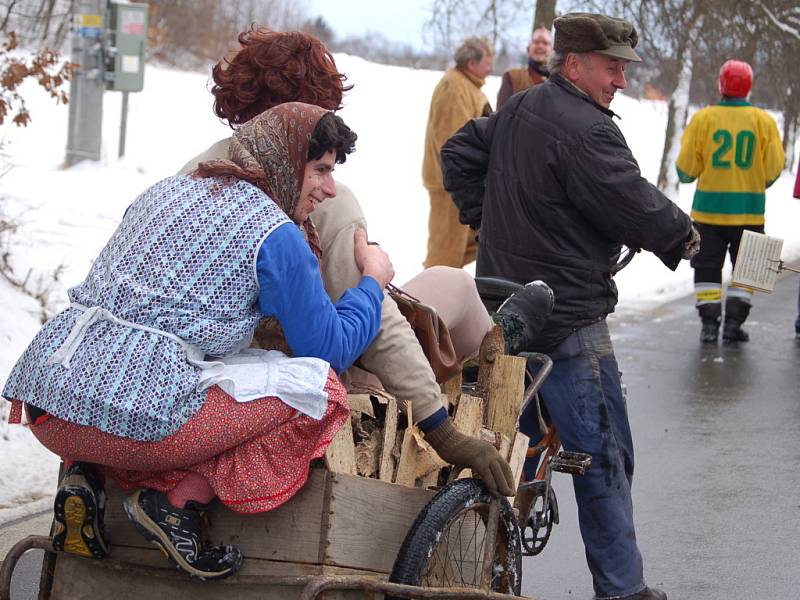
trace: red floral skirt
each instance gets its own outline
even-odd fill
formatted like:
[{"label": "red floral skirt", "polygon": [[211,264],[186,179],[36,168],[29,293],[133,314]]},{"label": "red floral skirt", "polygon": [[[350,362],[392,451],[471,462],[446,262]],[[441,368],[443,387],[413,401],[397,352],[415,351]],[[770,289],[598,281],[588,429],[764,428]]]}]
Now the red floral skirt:
[{"label": "red floral skirt", "polygon": [[216,386],[210,388],[204,406],[173,435],[156,442],[142,442],[106,433],[96,428],[74,424],[52,416],[40,424],[31,425],[31,430],[43,445],[66,460],[90,462],[102,466],[104,474],[113,479],[124,489],[147,488],[168,492],[190,473],[195,473],[205,478],[220,500],[232,510],[243,513],[253,513],[271,510],[290,499],[306,483],[310,460],[322,457],[335,434],[350,415],[345,389],[331,369],[324,389],[330,394],[327,411],[319,422],[302,414],[276,398],[268,397],[240,404]]}]

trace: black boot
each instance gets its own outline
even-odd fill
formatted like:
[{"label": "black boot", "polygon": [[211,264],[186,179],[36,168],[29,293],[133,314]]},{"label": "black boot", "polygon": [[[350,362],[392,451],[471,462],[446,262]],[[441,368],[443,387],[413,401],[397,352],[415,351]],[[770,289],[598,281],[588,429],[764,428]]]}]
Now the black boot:
[{"label": "black boot", "polygon": [[700,337],[700,342],[709,344],[717,342],[719,333],[720,325],[719,319],[715,320],[709,320],[707,319],[702,321],[702,327]]},{"label": "black boot", "polygon": [[202,541],[202,512],[188,508],[178,509],[170,504],[165,494],[151,489],[144,489],[137,492],[125,500],[124,505],[128,518],[142,535],[149,541],[158,546],[177,567],[192,576],[202,579],[222,579],[237,572],[242,562],[242,554],[236,546],[228,545],[205,547]]},{"label": "black boot", "polygon": [[731,320],[726,319],[723,328],[723,342],[726,343],[749,342],[749,334],[741,328],[741,323]]},{"label": "black boot", "polygon": [[54,519],[52,543],[55,550],[67,552],[90,558],[103,558],[109,554],[109,547],[105,537],[103,520],[106,500],[106,494],[100,479],[92,465],[88,463],[75,462],[68,469],[59,485],[54,504]]},{"label": "black boot", "polygon": [[643,590],[635,594],[620,598],[620,600],[667,600],[667,595],[662,591],[656,588],[645,587]]},{"label": "black boot", "polygon": [[728,343],[745,342],[749,341],[749,334],[740,328],[749,315],[751,307],[749,300],[736,296],[727,296],[725,306],[725,317],[723,327],[723,342]]},{"label": "black boot", "polygon": [[722,306],[720,302],[708,302],[697,306],[698,313],[701,319],[702,325],[700,340],[703,343],[716,343],[718,338],[722,311]]},{"label": "black boot", "polygon": [[506,299],[493,316],[494,321],[502,326],[506,345],[506,354],[515,355],[528,349],[543,328],[546,321],[553,309],[554,297],[552,289],[545,283],[537,280],[526,284],[523,288]]}]

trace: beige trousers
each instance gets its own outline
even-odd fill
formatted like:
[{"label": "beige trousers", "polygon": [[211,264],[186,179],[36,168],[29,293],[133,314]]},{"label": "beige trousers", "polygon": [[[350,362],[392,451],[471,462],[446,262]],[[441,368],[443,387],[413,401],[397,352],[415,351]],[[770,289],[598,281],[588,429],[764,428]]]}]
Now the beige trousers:
[{"label": "beige trousers", "polygon": [[424,263],[425,268],[439,265],[460,268],[476,259],[477,245],[475,241],[475,232],[467,226],[460,223],[458,217],[458,210],[451,197],[445,190],[433,189],[428,189],[430,199],[429,232],[427,255]]}]

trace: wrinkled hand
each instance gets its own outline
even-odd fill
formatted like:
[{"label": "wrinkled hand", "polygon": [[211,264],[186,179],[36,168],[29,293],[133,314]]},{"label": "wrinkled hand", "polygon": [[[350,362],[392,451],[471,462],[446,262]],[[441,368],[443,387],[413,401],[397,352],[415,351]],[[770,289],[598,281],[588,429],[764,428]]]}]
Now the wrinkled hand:
[{"label": "wrinkled hand", "polygon": [[393,266],[387,254],[379,245],[368,243],[366,231],[359,227],[355,232],[355,258],[357,265],[363,276],[371,276],[376,280],[382,289],[391,281],[395,274]]},{"label": "wrinkled hand", "polygon": [[490,493],[495,497],[499,495],[508,496],[514,495],[516,487],[513,475],[508,464],[491,444],[465,435],[459,432],[454,428],[452,420],[448,417],[440,426],[425,435],[425,439],[442,459],[456,466],[470,468],[476,473],[485,484]]},{"label": "wrinkled hand", "polygon": [[699,252],[701,239],[700,240],[700,235],[696,228],[692,225],[689,239],[684,243],[683,247],[682,258],[685,260],[689,260]]}]

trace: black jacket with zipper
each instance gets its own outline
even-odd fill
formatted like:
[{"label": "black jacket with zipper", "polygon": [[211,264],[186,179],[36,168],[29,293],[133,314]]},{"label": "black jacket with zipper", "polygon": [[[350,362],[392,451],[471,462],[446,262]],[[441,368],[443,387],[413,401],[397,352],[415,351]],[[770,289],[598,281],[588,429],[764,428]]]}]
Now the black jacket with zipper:
[{"label": "black jacket with zipper", "polygon": [[476,275],[503,277],[521,283],[541,279],[554,288],[556,308],[531,351],[550,351],[579,327],[601,320],[617,305],[617,290],[610,273],[621,244],[654,252],[669,269],[676,269],[692,226],[689,217],[643,177],[621,132],[612,120],[613,112],[590,99],[559,75],[553,75],[547,82],[512,97],[499,113],[470,121],[443,146],[441,153],[444,184],[459,209],[461,222],[480,230]]}]

